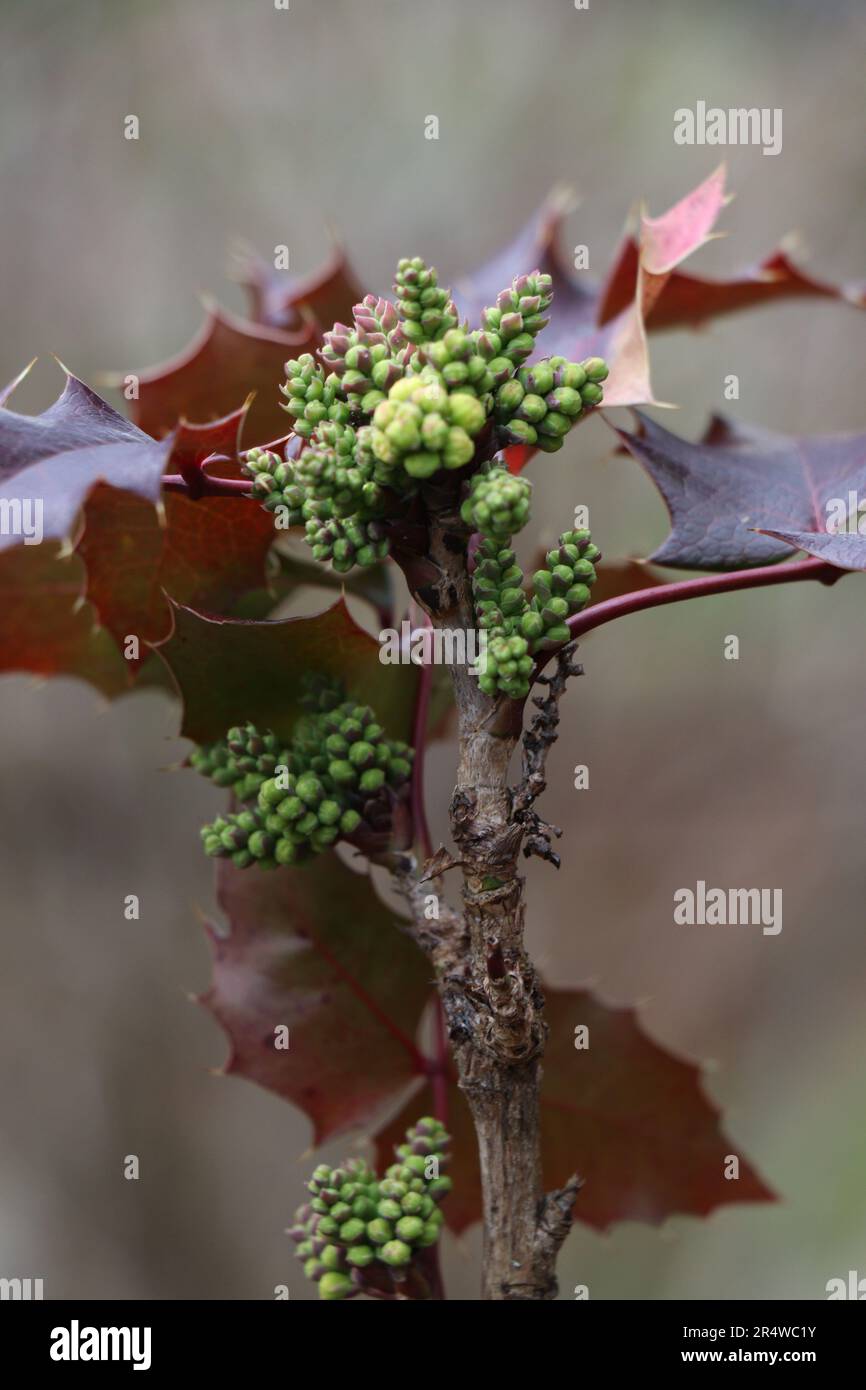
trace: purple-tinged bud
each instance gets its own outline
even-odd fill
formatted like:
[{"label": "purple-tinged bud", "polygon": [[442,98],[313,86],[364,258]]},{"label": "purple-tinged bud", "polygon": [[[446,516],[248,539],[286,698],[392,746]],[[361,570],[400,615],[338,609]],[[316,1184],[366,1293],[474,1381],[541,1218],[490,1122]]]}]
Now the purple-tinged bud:
[{"label": "purple-tinged bud", "polygon": [[503,339],[508,339],[520,333],[523,327],[523,321],[521,315],[516,312],[504,313],[500,321],[499,332]]}]

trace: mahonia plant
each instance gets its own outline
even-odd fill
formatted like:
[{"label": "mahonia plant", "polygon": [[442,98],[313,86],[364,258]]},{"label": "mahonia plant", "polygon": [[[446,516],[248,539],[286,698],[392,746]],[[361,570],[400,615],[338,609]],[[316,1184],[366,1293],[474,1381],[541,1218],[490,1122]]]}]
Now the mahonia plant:
[{"label": "mahonia plant", "polygon": [[[601,403],[608,366],[597,356],[579,364],[556,356],[522,368],[545,324],[553,293],[550,274],[520,275],[483,314],[479,330],[460,325],[450,293],[439,286],[436,271],[418,257],[399,262],[395,282],[396,303],[370,295],[354,307],[352,327],[337,323],[325,336],[318,364],[311,353],[286,362],[285,407],[304,445],[296,459],[285,459],[268,449],[249,450],[244,464],[254,493],[285,529],[302,524],[314,557],[343,575],[356,566],[371,567],[389,555],[392,523],[409,509],[426,482],[454,473],[462,484],[486,460],[517,441],[554,453],[579,417]],[[515,479],[513,500],[501,468],[474,479],[469,503],[479,533],[507,539],[526,525],[529,483]]]},{"label": "mahonia plant", "polygon": [[[361,292],[343,257],[297,292],[251,269],[255,321],[241,331],[216,315],[194,352],[141,380],[129,422],[70,374],[62,398],[36,421],[0,406],[0,482],[18,497],[52,489],[43,548],[0,544],[4,591],[15,597],[0,613],[0,661],[4,668],[81,674],[108,695],[160,681],[183,696],[183,731],[195,744],[187,762],[230,800],[201,833],[205,853],[214,858],[228,932],[213,931],[214,983],[203,1001],[230,1035],[232,1069],[303,1107],[321,1143],[352,1127],[370,1135],[383,1176],[364,1158],[316,1168],[291,1231],[305,1273],[323,1298],[441,1299],[438,1248],[441,1229],[484,1220],[482,1297],[502,1302],[553,1299],[557,1255],[575,1217],[601,1230],[620,1218],[650,1220],[773,1195],[743,1157],[736,1185],[724,1178],[732,1143],[700,1089],[697,1071],[647,1038],[631,1010],[612,1009],[586,991],[544,987],[525,947],[521,853],[558,865],[557,830],[537,814],[578,637],[628,613],[736,589],[811,580],[827,585],[866,565],[866,539],[819,521],[833,500],[866,493],[863,436],[784,437],[717,420],[698,444],[679,439],[643,414],[616,441],[645,467],[669,507],[671,532],[651,560],[701,574],[669,583],[659,569],[604,563],[594,537],[570,515],[556,542],[526,543],[533,496],[526,465],[542,480],[571,431],[601,407],[652,403],[645,334],[788,295],[866,303],[809,276],[780,255],[725,282],[680,277],[678,261],[702,245],[726,201],[721,169],[674,207],[625,239],[602,286],[574,285],[556,250],[554,204],[498,259],[518,273],[489,305],[490,266],[452,294],[419,256],[398,262],[392,299]],[[374,638],[352,618],[344,597],[372,606],[383,634],[402,617],[388,577],[398,565],[427,633],[485,637],[474,656],[451,664],[447,695],[432,665],[387,667]],[[424,752],[454,712],[459,762],[448,814],[453,848],[434,848],[424,809]],[[277,604],[308,583],[345,591],[338,604],[312,617],[275,618]],[[77,592],[68,564],[86,571],[86,597],[61,614],[57,595]],[[398,920],[358,861],[401,898],[406,915]],[[592,1046],[574,1065],[574,1020],[592,1030]],[[645,1162],[638,1124],[653,1116],[652,1164]],[[449,904],[444,886],[453,870],[462,878],[460,907]],[[150,658],[126,651],[130,632],[152,647]],[[312,563],[297,558],[290,533],[310,547]],[[526,575],[517,553],[543,556]],[[522,769],[512,783],[509,764],[519,747]],[[44,653],[30,638],[46,629]]]},{"label": "mahonia plant", "polygon": [[394,1297],[399,1289],[406,1297],[431,1298],[430,1280],[436,1278],[436,1268],[423,1254],[437,1243],[444,1219],[438,1203],[451,1189],[451,1179],[443,1170],[448,1164],[450,1139],[443,1124],[434,1117],[423,1117],[406,1131],[404,1143],[394,1147],[396,1159],[381,1180],[363,1159],[348,1159],[339,1169],[319,1164],[307,1185],[311,1200],[298,1208],[290,1233],[307,1277],[317,1284],[320,1298],[333,1301],[364,1293],[381,1298]]},{"label": "mahonia plant", "polygon": [[346,699],[342,683],[307,673],[302,701],[308,712],[299,721],[286,749],[271,731],[259,732],[252,724],[228,730],[224,740],[195,749],[190,756],[191,767],[229,790],[247,809],[218,819],[201,830],[204,849],[209,856],[228,857],[238,869],[254,865],[267,869],[303,862],[340,839],[368,848],[378,839],[387,842],[396,803],[406,796],[414,752],[405,742],[388,739],[371,708]]}]

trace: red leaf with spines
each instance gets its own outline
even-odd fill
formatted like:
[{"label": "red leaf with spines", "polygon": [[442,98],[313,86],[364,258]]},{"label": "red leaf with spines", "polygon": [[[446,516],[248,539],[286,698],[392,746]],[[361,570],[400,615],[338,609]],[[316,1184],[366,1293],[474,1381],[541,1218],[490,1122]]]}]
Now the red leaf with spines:
[{"label": "red leaf with spines", "polygon": [[[201,330],[187,347],[170,360],[137,374],[138,398],[130,401],[130,412],[139,427],[159,439],[183,420],[207,421],[236,411],[238,401],[254,392],[245,427],[246,447],[259,446],[286,433],[287,416],[281,407],[280,385],[284,379],[286,360],[315,349],[319,337],[312,323],[305,324],[297,333],[290,334],[245,320],[213,305]],[[115,386],[124,380],[122,375],[110,378]]]},{"label": "red leaf with spines", "polygon": [[390,737],[406,739],[410,734],[412,706],[419,672],[415,665],[387,665],[379,662],[380,644],[353,620],[343,598],[320,615],[269,621],[244,621],[204,614],[182,605],[173,604],[174,624],[170,636],[155,649],[173,676],[183,702],[182,734],[204,744],[221,737],[230,726],[248,721],[288,737],[302,708],[303,676],[311,670],[343,680],[349,696],[372,706]]},{"label": "red leaf with spines", "polygon": [[[823,532],[828,503],[852,493],[866,496],[866,434],[790,437],[741,424],[731,425],[716,417],[701,442],[693,443],[680,439],[640,412],[634,412],[639,428],[633,433],[620,429],[615,431],[627,449],[644,467],[666,501],[672,524],[670,535],[649,558],[656,563],[679,568],[730,570],[776,563],[802,547],[803,533]],[[842,546],[838,546],[838,562],[828,553],[821,557],[841,564]],[[793,533],[789,542],[779,538],[785,532]]]},{"label": "red leaf with spines", "polygon": [[214,613],[227,613],[245,594],[265,586],[265,560],[274,539],[273,518],[255,503],[227,497],[205,497],[195,502],[181,494],[167,493],[162,516],[135,496],[100,486],[91,495],[85,509],[83,531],[77,547],[87,569],[86,592],[102,622],[122,648],[126,635],[135,634],[141,643],[140,663],[150,656],[146,646],[167,638],[173,623],[168,599]]},{"label": "red leaf with spines", "polygon": [[238,278],[248,293],[250,304],[250,317],[254,322],[289,332],[297,332],[311,316],[322,331],[328,331],[335,322],[350,322],[352,309],[363,297],[365,292],[350,266],[342,247],[337,245],[327,263],[308,276],[299,278],[277,270],[252,250],[246,250],[241,257]]},{"label": "red leaf with spines", "polygon": [[100,625],[93,607],[85,601],[85,572],[81,559],[59,545],[48,542],[32,546],[19,545],[0,552],[0,672],[28,672],[45,678],[67,676],[84,680],[109,699],[129,691],[134,672],[121,655],[110,633]]},{"label": "red leaf with spines", "polygon": [[[603,1232],[617,1221],[634,1220],[656,1225],[677,1214],[704,1216],[724,1204],[775,1200],[774,1194],[721,1130],[718,1110],[704,1094],[698,1067],[673,1055],[645,1034],[634,1009],[610,1007],[587,991],[545,989],[547,1022],[550,1030],[544,1061],[540,1113],[545,1188],[562,1187],[575,1171],[584,1182],[574,1206],[574,1219]],[[451,1228],[459,1231],[481,1218],[481,1189],[474,1132],[468,1106],[458,1086],[449,1084],[447,1124],[454,1137],[449,1173],[455,1186],[443,1209]],[[399,1113],[377,1134],[377,1154],[383,1162],[411,1118],[432,1111],[432,1092],[418,1086]],[[736,1182],[725,1177],[726,1162],[731,1154],[739,1156],[739,1176]],[[575,1026],[589,1028],[589,1047],[575,1049]]]},{"label": "red leaf with spines", "polygon": [[[251,1080],[299,1106],[313,1123],[315,1145],[349,1129],[370,1124],[386,1104],[395,1101],[424,1064],[414,1039],[431,990],[429,965],[376,894],[369,876],[351,871],[329,850],[304,867],[266,872],[253,868],[243,872],[224,862],[218,867],[219,901],[230,927],[226,935],[208,926],[213,959],[213,983],[200,1000],[227,1032],[232,1051],[223,1071]],[[277,1047],[277,1027],[289,1028],[288,1049]]]},{"label": "red leaf with spines", "polygon": [[[76,548],[87,566],[87,596],[121,648],[127,635],[135,634],[142,644],[162,641],[172,628],[168,598],[214,613],[227,613],[246,593],[261,589],[265,582],[265,560],[274,539],[273,518],[250,498],[200,495],[212,471],[224,477],[241,478],[239,455],[241,436],[250,401],[221,419],[204,424],[181,422],[174,436],[167,469],[185,479],[190,493],[167,491],[159,511],[128,492],[102,486],[92,491],[84,510],[84,525]],[[129,665],[135,671],[148,657],[147,651]]]},{"label": "red leaf with spines", "polygon": [[[160,500],[163,473],[174,444],[171,437],[158,443],[122,416],[75,376],[67,372],[64,390],[54,403],[38,416],[25,416],[0,405],[0,498],[21,502],[39,500],[42,504],[42,532],[45,539],[72,541],[84,502],[97,484],[106,483],[131,493],[154,505]],[[0,533],[0,549],[16,544],[18,536]],[[2,394],[7,400],[12,387]]]}]

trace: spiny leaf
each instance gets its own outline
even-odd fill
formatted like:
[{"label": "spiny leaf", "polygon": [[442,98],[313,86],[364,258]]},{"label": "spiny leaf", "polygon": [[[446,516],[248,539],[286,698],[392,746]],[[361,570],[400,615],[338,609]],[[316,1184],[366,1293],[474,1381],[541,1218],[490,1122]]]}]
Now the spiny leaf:
[{"label": "spiny leaf", "polygon": [[273,519],[255,503],[239,497],[205,497],[193,502],[183,494],[166,493],[162,522],[153,507],[128,493],[102,486],[93,491],[84,510],[84,527],[77,548],[87,567],[87,596],[120,646],[128,634],[138,635],[142,648],[142,660],[146,659],[145,643],[156,643],[168,636],[172,621],[167,598],[216,613],[227,613],[244,594],[261,586],[265,578],[265,559],[274,537]]},{"label": "spiny leaf", "polygon": [[240,476],[239,467],[226,469],[225,460],[237,466],[240,449],[241,435],[253,397],[249,396],[242,405],[221,418],[202,424],[189,423],[185,418],[180,421],[175,432],[172,452],[168,464],[168,471],[175,471],[183,477],[194,496],[206,475],[204,466],[213,455],[221,456],[221,467],[211,470],[223,476]]},{"label": "spiny leaf", "polygon": [[295,332],[304,327],[305,317],[312,316],[321,329],[327,330],[336,322],[349,322],[353,306],[359,302],[365,292],[352,271],[342,247],[337,246],[326,264],[308,277],[299,278],[277,270],[251,249],[244,249],[240,257],[238,278],[247,291],[250,299],[250,316],[254,322],[287,331]]},{"label": "spiny leaf", "polygon": [[556,188],[511,242],[483,265],[467,275],[458,279],[453,288],[453,296],[459,312],[475,325],[479,323],[483,307],[496,303],[498,293],[509,284],[515,276],[539,270],[553,277],[554,301],[552,321],[535,340],[541,356],[568,352],[576,336],[592,327],[595,319],[597,291],[588,281],[576,281],[564,264],[559,246],[562,223],[572,204],[571,194],[564,188]]},{"label": "spiny leaf", "polygon": [[372,706],[391,737],[406,738],[410,729],[412,703],[418,675],[416,666],[388,666],[379,661],[380,646],[372,636],[354,622],[342,597],[333,607],[316,616],[273,621],[240,621],[210,616],[181,605],[173,605],[174,627],[168,639],[156,648],[174,676],[184,704],[182,734],[199,742],[209,742],[223,736],[228,727],[248,720],[288,738],[300,711],[299,699],[304,674],[312,670],[337,677],[344,681],[349,695]]},{"label": "spiny leaf", "polygon": [[[676,265],[704,244],[724,203],[724,171],[722,167],[661,217],[642,217],[638,249],[636,244],[630,293],[619,306],[617,314],[599,318],[600,290],[587,279],[575,280],[557,248],[567,203],[561,195],[554,195],[508,248],[463,283],[458,305],[476,321],[484,302],[495,302],[497,280],[500,289],[517,273],[539,268],[553,275],[555,294],[550,323],[536,341],[541,355],[561,354],[576,360],[595,355],[604,357],[611,369],[605,388],[605,406],[653,403],[644,318],[660,297]],[[625,284],[622,274],[616,283]]]},{"label": "spiny leaf", "polygon": [[[316,1145],[350,1128],[368,1125],[383,1105],[395,1099],[424,1064],[414,1041],[420,1018],[430,996],[430,970],[424,958],[376,895],[368,876],[352,872],[330,851],[303,868],[244,872],[224,863],[219,866],[219,901],[230,927],[226,936],[208,927],[214,963],[212,985],[201,1000],[227,1032],[232,1050],[224,1071],[256,1082],[300,1107],[312,1120]],[[288,1048],[277,1047],[279,1027],[288,1028]]]},{"label": "spiny leaf", "polygon": [[330,568],[311,560],[307,561],[279,549],[274,555],[279,572],[273,584],[277,595],[284,596],[304,584],[322,588],[343,591],[364,599],[374,607],[383,627],[393,626],[394,594],[390,568],[385,562],[362,569],[355,569],[346,575],[340,575]]},{"label": "spiny leaf", "polygon": [[[42,528],[45,539],[70,540],[81,508],[96,483],[107,482],[155,505],[160,496],[162,475],[174,444],[171,438],[158,443],[117,412],[76,377],[67,372],[64,391],[48,409],[38,416],[25,416],[0,406],[0,498],[31,505],[36,500],[42,504]],[[18,536],[0,533],[0,549],[16,544]]]},{"label": "spiny leaf", "polygon": [[[737,1182],[725,1178],[726,1157],[738,1151],[720,1128],[718,1109],[704,1096],[698,1067],[676,1057],[646,1036],[633,1009],[610,1007],[586,991],[544,990],[550,1031],[544,1062],[541,1104],[542,1154],[546,1189],[562,1186],[575,1171],[584,1180],[574,1208],[575,1219],[602,1231],[625,1219],[657,1225],[676,1213],[701,1216],[727,1203],[775,1200],[773,1193],[741,1155]],[[468,1108],[460,1090],[450,1086],[448,1127],[454,1137],[452,1166],[448,1167],[455,1186],[444,1213],[457,1231],[481,1217],[481,1193],[476,1148]],[[410,1116],[430,1110],[432,1099],[429,1090],[414,1093],[398,1116],[376,1136],[379,1155],[385,1155]],[[587,1026],[589,1048],[575,1048],[575,1028]]]},{"label": "spiny leaf", "polygon": [[[712,279],[677,270],[672,273],[664,290],[647,314],[647,326],[650,331],[700,326],[713,319],[746,309],[795,298],[822,298],[846,303],[861,309],[866,307],[866,292],[860,284],[834,285],[811,276],[795,264],[783,248],[767,256],[756,266],[747,268],[722,279]],[[633,297],[638,267],[639,245],[633,236],[627,236],[599,297],[598,322],[603,325],[616,317]]]},{"label": "spiny leaf", "polygon": [[644,466],[664,498],[672,521],[671,534],[649,559],[673,567],[713,570],[728,570],[773,563],[786,558],[801,545],[799,541],[778,539],[779,534],[823,531],[829,502],[866,489],[866,434],[789,437],[742,425],[733,427],[717,419],[703,440],[694,444],[679,438],[637,411],[637,432],[616,431],[628,450]]},{"label": "spiny leaf", "polygon": [[[98,484],[85,503],[82,531],[76,548],[87,567],[87,593],[101,620],[122,648],[126,637],[134,633],[142,644],[158,642],[169,634],[171,619],[166,596],[217,613],[232,612],[235,604],[249,591],[257,589],[265,579],[265,558],[274,538],[273,520],[253,502],[240,496],[191,498],[169,491],[159,511],[132,493]],[[204,465],[217,454],[222,476],[240,477],[239,442],[249,402],[222,418],[206,424],[181,423],[174,435],[168,469],[182,474],[194,496],[207,476]],[[149,658],[146,652],[137,661],[129,660],[130,670],[135,671]]]},{"label": "spiny leaf", "polygon": [[0,552],[0,669],[4,672],[28,672],[46,677],[73,676],[86,681],[107,697],[112,698],[129,690],[134,674],[106,630],[97,626],[96,613],[83,597],[85,578],[82,561],[55,543],[45,542],[32,546],[19,545]]},{"label": "spiny leaf", "polygon": [[787,543],[797,550],[804,551],[841,569],[852,570],[866,570],[866,536],[847,532],[835,533],[769,529],[765,533]]},{"label": "spiny leaf", "polygon": [[[217,307],[211,307],[203,327],[186,349],[165,363],[138,374],[139,396],[129,404],[134,419],[148,434],[159,437],[174,429],[179,419],[206,421],[232,412],[251,391],[255,393],[245,425],[245,444],[249,447],[263,444],[286,433],[286,416],[280,406],[279,386],[284,377],[284,361],[316,346],[316,332],[310,324],[292,335],[238,318]],[[123,378],[112,377],[114,385]]]},{"label": "spiny leaf", "polygon": [[[605,403],[608,407],[653,401],[646,336],[646,325],[654,306],[658,303],[676,267],[709,239],[718,216],[726,201],[724,190],[725,170],[722,166],[665,213],[657,218],[641,215],[636,272],[632,300],[623,305],[622,312],[608,321],[599,318],[600,346],[588,350],[606,357],[611,364],[611,374],[605,387]],[[581,347],[580,356],[589,355]]]}]

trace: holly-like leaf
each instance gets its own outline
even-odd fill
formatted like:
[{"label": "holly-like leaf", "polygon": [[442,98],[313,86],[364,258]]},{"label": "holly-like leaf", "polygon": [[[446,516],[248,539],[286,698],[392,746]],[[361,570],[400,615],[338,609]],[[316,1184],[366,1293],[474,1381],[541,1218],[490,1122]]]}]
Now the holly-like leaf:
[{"label": "holly-like leaf", "polygon": [[153,507],[130,494],[102,486],[93,491],[84,511],[84,527],[77,548],[87,567],[87,596],[121,648],[127,635],[139,636],[142,660],[146,659],[145,643],[157,643],[167,636],[173,624],[167,598],[215,613],[231,612],[234,604],[249,591],[260,588],[265,580],[265,560],[274,537],[273,518],[255,502],[239,497],[208,496],[194,501],[179,493],[166,493],[162,517]]},{"label": "holly-like leaf", "polygon": [[[746,309],[795,298],[821,298],[842,302],[861,309],[866,307],[866,292],[860,284],[834,285],[812,276],[793,262],[785,249],[779,249],[766,257],[758,264],[721,279],[713,279],[675,270],[670,276],[664,290],[647,314],[647,327],[652,331],[701,326],[710,320]],[[627,235],[599,296],[597,321],[602,325],[617,317],[632,299],[637,278],[639,251],[637,239]]]},{"label": "holly-like leaf", "polygon": [[[606,357],[612,369],[604,390],[606,406],[653,402],[646,334],[647,319],[662,296],[675,269],[708,240],[725,200],[725,168],[721,165],[713,174],[660,217],[641,216],[632,299],[624,304],[620,313],[607,319],[598,314],[599,336],[590,351]],[[581,349],[580,357],[588,353]]]},{"label": "holly-like leaf", "polygon": [[784,533],[824,531],[829,505],[866,489],[866,434],[789,437],[742,425],[730,426],[717,419],[703,440],[694,444],[679,438],[637,411],[637,432],[616,431],[626,448],[644,466],[665,500],[672,523],[671,534],[649,559],[673,567],[713,570],[730,570],[773,563],[785,559],[801,546],[800,541],[779,539]]},{"label": "holly-like leaf", "polygon": [[356,569],[345,575],[340,575],[328,567],[312,560],[307,561],[293,554],[278,550],[275,555],[278,573],[273,583],[274,592],[281,598],[305,583],[316,587],[349,593],[368,601],[375,610],[383,628],[392,626],[394,621],[394,595],[391,567],[385,562],[361,569]]},{"label": "holly-like leaf", "polygon": [[[30,509],[41,509],[41,531],[45,539],[70,540],[82,507],[93,488],[102,481],[155,505],[160,496],[162,476],[173,446],[171,437],[158,443],[117,412],[76,377],[67,372],[64,391],[48,409],[38,416],[25,416],[0,405],[0,497],[13,507],[18,503],[25,526],[31,527]],[[9,531],[0,535],[0,549],[15,545],[21,537]]]},{"label": "holly-like leaf", "polygon": [[[167,470],[181,474],[191,493],[167,492],[159,511],[128,492],[100,485],[91,493],[84,510],[84,524],[76,549],[87,565],[87,593],[102,621],[122,648],[127,635],[136,634],[141,644],[158,642],[167,636],[171,625],[167,597],[215,613],[231,613],[250,591],[260,591],[265,578],[265,559],[274,538],[273,519],[252,500],[241,496],[200,496],[209,474],[205,464],[216,465],[222,476],[240,478],[239,444],[249,402],[226,416],[206,424],[180,423],[174,437]],[[130,665],[135,669],[148,657],[144,654]]]},{"label": "holly-like leaf", "polygon": [[819,532],[771,529],[765,533],[815,557],[844,570],[866,570],[866,536],[849,532]]},{"label": "holly-like leaf", "polygon": [[133,674],[107,631],[100,626],[92,606],[84,601],[85,574],[81,560],[54,542],[31,546],[19,545],[0,552],[0,672],[28,672],[45,677],[72,676],[86,681],[110,699],[129,690]]},{"label": "holly-like leaf", "polygon": [[183,701],[182,734],[202,744],[223,736],[228,727],[248,720],[288,738],[301,709],[299,701],[304,673],[315,671],[342,679],[350,696],[372,706],[391,737],[406,738],[410,732],[412,704],[418,676],[417,666],[382,664],[379,659],[380,647],[374,638],[353,620],[342,597],[333,607],[315,616],[272,621],[239,621],[207,615],[180,605],[172,605],[174,622],[170,636],[156,649],[173,675]]},{"label": "holly-like leaf", "polygon": [[[185,350],[165,363],[137,374],[139,398],[129,401],[132,417],[145,432],[158,438],[173,430],[180,420],[208,421],[235,411],[238,401],[255,392],[244,429],[246,447],[261,445],[285,434],[287,418],[280,405],[279,385],[285,380],[284,361],[314,348],[318,339],[313,324],[306,324],[294,335],[238,318],[219,307],[210,307],[204,326]],[[112,376],[112,383],[119,386],[124,376]]]},{"label": "holly-like leaf", "polygon": [[[575,1171],[584,1180],[574,1208],[575,1219],[601,1231],[624,1219],[657,1225],[676,1213],[702,1216],[727,1203],[775,1200],[774,1194],[740,1154],[738,1182],[725,1179],[726,1157],[738,1151],[721,1129],[719,1111],[704,1095],[698,1067],[676,1057],[646,1036],[633,1009],[611,1007],[585,991],[545,990],[549,1036],[544,1062],[541,1104],[541,1128],[545,1187],[561,1187]],[[455,1189],[444,1210],[449,1223],[459,1230],[481,1217],[481,1193],[476,1150],[466,1103],[457,1086],[450,1086],[448,1125],[455,1137],[451,1173]],[[412,1094],[401,1113],[377,1137],[377,1152],[383,1158],[411,1118],[430,1111],[430,1092]],[[587,1027],[589,1047],[577,1049],[575,1028]]]},{"label": "holly-like leaf", "polygon": [[239,459],[241,434],[253,399],[250,395],[242,405],[221,418],[202,424],[191,423],[184,419],[180,421],[174,434],[173,448],[166,471],[179,473],[186,482],[192,496],[198,495],[206,477],[205,464],[215,456],[220,458],[221,468],[211,470],[223,476],[240,476]]},{"label": "holly-like leaf", "polygon": [[[569,203],[561,194],[553,194],[541,211],[507,248],[467,280],[457,283],[457,306],[476,323],[484,304],[495,302],[496,293],[516,274],[538,268],[553,275],[554,297],[550,323],[537,338],[540,355],[560,354],[579,360],[592,355],[604,356],[611,371],[605,387],[605,406],[653,403],[644,318],[658,301],[675,267],[705,242],[724,203],[724,171],[722,167],[662,216],[641,218],[639,241],[635,243],[629,291],[615,312],[600,318],[601,290],[587,279],[575,280],[558,250],[562,222]],[[621,251],[622,268],[615,278],[620,296],[629,276],[628,255]]]},{"label": "holly-like leaf", "polygon": [[232,1048],[224,1071],[253,1081],[299,1106],[313,1122],[316,1145],[350,1128],[368,1125],[389,1101],[394,1101],[424,1066],[415,1039],[421,1016],[430,996],[430,969],[424,957],[376,895],[369,877],[349,870],[332,852],[325,852],[304,868],[243,872],[226,863],[219,866],[219,902],[229,924],[227,936],[208,928],[213,957],[213,985],[200,999],[226,1031]]},{"label": "holly-like leaf", "polygon": [[298,332],[312,315],[321,330],[328,330],[336,322],[350,322],[352,307],[361,300],[365,291],[358,281],[341,246],[337,246],[326,264],[308,277],[299,278],[277,269],[251,249],[243,248],[237,277],[246,289],[250,300],[250,317],[255,322],[286,331]]},{"label": "holly-like leaf", "polygon": [[[576,280],[558,248],[563,220],[570,201],[556,192],[508,246],[454,288],[458,307],[476,323],[484,304],[492,303],[514,274],[538,268],[553,274],[555,293],[550,324],[538,338],[540,353],[560,353],[574,359],[600,354],[612,368],[605,389],[605,407],[656,403],[652,392],[646,334],[658,330],[702,325],[714,317],[783,299],[820,297],[866,308],[866,293],[862,285],[836,286],[812,276],[794,264],[784,248],[773,253],[756,266],[716,281],[680,270],[682,262],[713,236],[714,224],[726,202],[724,165],[660,217],[639,216],[637,231],[627,231],[600,286],[583,274]],[[518,473],[532,452],[515,446],[508,451],[509,466]]]},{"label": "holly-like leaf", "polygon": [[456,282],[452,292],[458,311],[474,325],[478,325],[484,306],[495,305],[498,293],[509,285],[514,277],[537,270],[550,274],[553,280],[554,304],[551,322],[538,337],[537,344],[540,355],[567,354],[576,337],[594,327],[598,291],[587,281],[576,281],[565,265],[559,247],[562,223],[572,204],[571,194],[566,188],[556,188],[548,197],[540,209],[509,244],[482,266]]}]

